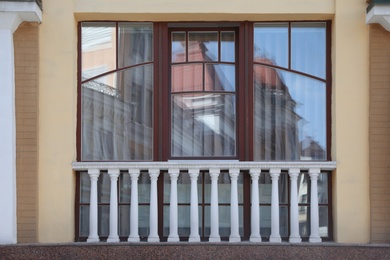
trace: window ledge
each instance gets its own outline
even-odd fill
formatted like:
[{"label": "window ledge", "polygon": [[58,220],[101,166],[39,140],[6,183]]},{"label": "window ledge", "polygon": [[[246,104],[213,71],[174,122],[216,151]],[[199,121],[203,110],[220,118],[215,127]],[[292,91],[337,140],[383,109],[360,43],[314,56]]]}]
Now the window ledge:
[{"label": "window ledge", "polygon": [[381,24],[387,31],[390,31],[390,1],[386,0],[378,1],[373,0],[370,4],[367,9],[366,18],[366,24],[370,24],[377,23]]}]

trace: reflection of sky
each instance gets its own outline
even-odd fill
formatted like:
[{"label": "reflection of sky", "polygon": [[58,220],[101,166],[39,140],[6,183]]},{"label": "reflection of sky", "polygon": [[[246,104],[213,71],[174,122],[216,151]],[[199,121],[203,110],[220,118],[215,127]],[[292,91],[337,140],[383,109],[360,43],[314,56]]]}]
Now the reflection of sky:
[{"label": "reflection of sky", "polygon": [[[302,119],[299,126],[299,141],[304,140],[306,136],[313,138],[316,141],[324,148],[326,148],[326,86],[324,82],[316,80],[296,74],[280,70],[278,70],[279,75],[288,88],[293,100],[297,103],[296,112]],[[307,27],[302,23],[292,23],[291,48],[291,69],[325,79],[326,73],[326,32],[324,23],[310,23],[311,27]],[[288,32],[287,23],[258,24],[255,28],[254,38],[255,44],[254,51],[256,57],[268,59],[278,66],[288,68]]]}]

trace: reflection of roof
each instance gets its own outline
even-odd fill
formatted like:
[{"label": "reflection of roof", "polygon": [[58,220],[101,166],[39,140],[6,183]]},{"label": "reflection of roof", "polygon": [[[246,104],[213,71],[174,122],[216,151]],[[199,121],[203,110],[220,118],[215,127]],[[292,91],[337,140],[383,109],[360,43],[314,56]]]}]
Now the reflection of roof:
[{"label": "reflection of roof", "polygon": [[269,67],[265,65],[274,65],[274,63],[270,60],[266,58],[255,57],[254,62],[258,62],[264,65],[258,66],[254,66],[254,81],[257,82],[267,85],[269,87],[286,89],[286,88],[275,68]]}]

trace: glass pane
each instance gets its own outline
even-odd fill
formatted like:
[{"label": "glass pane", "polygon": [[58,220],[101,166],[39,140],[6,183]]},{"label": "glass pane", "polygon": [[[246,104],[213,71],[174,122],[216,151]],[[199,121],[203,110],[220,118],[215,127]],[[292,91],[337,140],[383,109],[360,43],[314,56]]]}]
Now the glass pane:
[{"label": "glass pane", "polygon": [[262,237],[269,237],[271,233],[271,206],[260,206],[260,233]]},{"label": "glass pane", "polygon": [[98,235],[101,236],[108,236],[109,234],[109,206],[98,206]]},{"label": "glass pane", "polygon": [[80,206],[79,225],[79,236],[82,237],[88,237],[89,235],[89,206]]},{"label": "glass pane", "polygon": [[319,233],[321,237],[327,237],[329,236],[328,229],[329,224],[328,219],[328,207],[326,206],[320,206],[319,209]]},{"label": "glass pane", "polygon": [[204,176],[204,203],[208,203],[208,205],[211,201],[211,179],[209,173],[206,173]]},{"label": "glass pane", "polygon": [[300,173],[298,179],[298,203],[310,203],[310,199],[309,188],[310,177],[309,176],[307,173]]},{"label": "glass pane", "polygon": [[80,172],[80,203],[89,203],[90,201],[90,187],[91,185],[90,178],[87,172]]},{"label": "glass pane", "polygon": [[146,172],[141,172],[140,177],[139,175],[138,185],[139,203],[150,203],[150,178],[148,173]]},{"label": "glass pane", "polygon": [[149,233],[149,225],[150,207],[148,206],[140,205],[139,208],[139,236],[142,237],[148,237]]},{"label": "glass pane", "polygon": [[[190,206],[180,205],[178,205],[178,233],[180,237],[189,237],[190,233]],[[169,236],[169,230],[170,224],[169,226],[170,218],[170,206],[168,205],[164,205],[163,210],[163,217],[164,221],[163,236]],[[200,220],[201,222],[201,217]]]},{"label": "glass pane", "polygon": [[130,206],[126,205],[120,205],[119,208],[119,227],[118,232],[119,230],[119,236],[123,236],[128,237],[130,233]]},{"label": "glass pane", "polygon": [[230,233],[231,233],[230,224],[231,220],[230,211],[230,206],[219,206],[219,233],[221,237],[229,237]]},{"label": "glass pane", "polygon": [[181,172],[178,179],[178,203],[190,203],[191,201],[191,182],[189,174],[186,172]]},{"label": "glass pane", "polygon": [[321,22],[315,23],[304,23],[296,22],[292,24],[291,33],[291,68],[298,71],[302,72],[325,79],[326,77],[326,24]]},{"label": "glass pane", "polygon": [[153,61],[153,27],[151,23],[119,23],[118,28],[119,32],[118,33],[119,48],[118,53],[118,64],[119,68]]},{"label": "glass pane", "polygon": [[310,207],[306,206],[300,206],[298,207],[299,213],[299,218],[298,216],[299,222],[299,228],[300,236],[305,237],[309,237],[310,235]]},{"label": "glass pane", "polygon": [[114,81],[109,84],[103,84],[99,78],[85,83],[82,86],[82,160],[101,161],[152,160],[153,146],[153,131],[152,127],[153,101],[153,65],[146,65],[129,69],[112,74]]},{"label": "glass pane", "polygon": [[92,23],[84,22],[82,24],[81,35],[82,69],[82,81],[112,70],[116,69],[116,50],[115,23],[108,23],[104,22],[98,23]]},{"label": "glass pane", "polygon": [[[210,206],[206,205],[208,206],[204,206],[204,232],[203,236],[208,238],[209,237],[211,232],[210,227]],[[200,217],[199,221],[201,219]]]},{"label": "glass pane", "polygon": [[272,187],[272,182],[269,173],[262,173],[260,174],[259,183],[259,202],[263,204],[264,203],[271,203]]},{"label": "glass pane", "polygon": [[197,91],[203,91],[203,64],[190,64],[188,65],[177,65],[171,66],[172,70],[171,87],[171,92]]},{"label": "glass pane", "polygon": [[131,191],[131,181],[130,177],[128,173],[121,173],[119,177],[119,203],[130,203]]},{"label": "glass pane", "polygon": [[254,84],[255,88],[254,107],[254,131],[255,143],[254,148],[255,160],[285,160],[289,161],[304,160],[326,160],[326,86],[324,82],[319,81],[300,75],[279,70],[265,66],[254,65]]},{"label": "glass pane", "polygon": [[320,173],[318,180],[318,201],[320,204],[324,204],[328,203],[328,174],[326,173]]},{"label": "glass pane", "polygon": [[288,23],[261,23],[255,24],[254,31],[254,61],[263,63],[276,65],[282,67],[288,67]]},{"label": "glass pane", "polygon": [[219,175],[218,182],[218,202],[221,203],[229,203],[230,205],[231,191],[231,186],[230,177],[228,173],[222,173]]},{"label": "glass pane", "polygon": [[185,62],[186,60],[186,33],[184,32],[172,32],[172,51],[171,49],[172,55],[171,57],[172,63],[182,62]]},{"label": "glass pane", "polygon": [[235,32],[221,32],[221,61],[224,62],[235,62]]},{"label": "glass pane", "polygon": [[283,237],[287,237],[289,233],[289,224],[288,219],[289,221],[288,211],[288,207],[286,206],[280,206],[279,209],[279,221],[280,236]]},{"label": "glass pane", "polygon": [[173,95],[172,98],[171,150],[172,156],[197,156],[201,157],[222,156],[235,156],[236,152],[236,134],[235,95],[231,94],[195,94],[191,95]]},{"label": "glass pane", "polygon": [[[272,199],[272,181],[270,176],[269,173],[263,173],[260,175],[259,182],[259,202],[262,204],[270,204]],[[289,197],[288,190],[288,177],[287,173],[281,173],[278,180],[279,203],[284,204],[288,203],[288,195]]]},{"label": "glass pane", "polygon": [[205,69],[205,91],[226,91],[235,92],[235,65],[217,64],[206,64]]},{"label": "glass pane", "polygon": [[101,173],[98,180],[98,203],[109,203],[110,201],[110,179],[108,174],[106,173]]},{"label": "glass pane", "polygon": [[218,61],[218,32],[189,32],[188,55],[188,61]]}]

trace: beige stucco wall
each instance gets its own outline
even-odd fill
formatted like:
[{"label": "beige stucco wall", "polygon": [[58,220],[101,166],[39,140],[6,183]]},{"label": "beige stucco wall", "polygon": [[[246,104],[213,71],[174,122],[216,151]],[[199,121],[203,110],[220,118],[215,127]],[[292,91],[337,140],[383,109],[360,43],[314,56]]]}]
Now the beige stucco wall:
[{"label": "beige stucco wall", "polygon": [[336,242],[364,243],[369,242],[369,223],[368,142],[368,30],[364,22],[366,0],[295,0],[261,1],[246,0],[238,2],[234,0],[218,1],[182,1],[172,0],[168,1],[154,0],[135,1],[117,0],[82,0],[66,1],[53,0],[44,2],[43,23],[39,26],[40,48],[40,83],[39,182],[39,242],[68,242],[74,240],[74,205],[75,181],[70,164],[76,159],[77,60],[77,21],[94,19],[103,20],[154,21],[208,21],[245,20],[334,19],[332,37],[333,86],[332,123],[332,155],[338,164],[337,171],[334,175],[334,212],[335,238]]}]

